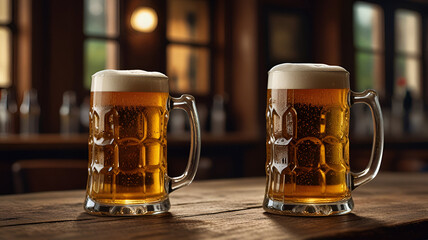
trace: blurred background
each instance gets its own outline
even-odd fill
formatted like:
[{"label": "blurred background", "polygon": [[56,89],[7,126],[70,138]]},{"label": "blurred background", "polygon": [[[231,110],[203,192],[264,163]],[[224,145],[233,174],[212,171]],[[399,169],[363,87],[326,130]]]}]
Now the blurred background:
[{"label": "blurred background", "polygon": [[[265,152],[265,119],[267,72],[274,65],[285,62],[307,62],[340,65],[350,71],[352,90],[374,89],[379,93],[385,121],[385,150],[381,171],[428,171],[428,0],[359,1],[347,0],[84,0],[72,1],[48,0],[0,0],[0,194],[63,189],[84,188],[86,183],[89,94],[92,74],[103,69],[141,69],[166,73],[169,77],[172,97],[188,92],[196,97],[202,128],[202,151],[198,179],[264,176]],[[351,113],[350,161],[353,171],[364,169],[370,156],[373,128],[369,109],[364,106],[353,106]],[[170,118],[168,140],[168,166],[171,177],[184,171],[189,149],[189,131],[186,117],[175,110]]]}]

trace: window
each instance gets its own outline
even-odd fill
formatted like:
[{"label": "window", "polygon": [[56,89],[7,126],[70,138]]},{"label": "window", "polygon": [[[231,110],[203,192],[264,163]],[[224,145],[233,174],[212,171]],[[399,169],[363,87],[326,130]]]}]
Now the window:
[{"label": "window", "polygon": [[[420,4],[405,4],[414,10],[405,9],[398,3],[387,2],[383,3],[376,1],[377,4],[359,1],[355,3],[353,8],[354,14],[354,39],[355,55],[356,89],[360,91],[371,88],[373,88],[379,92],[381,97],[390,96],[401,98],[405,95],[407,90],[411,93],[412,97],[421,100],[424,98],[422,69],[424,54],[422,42],[422,37],[423,31],[422,27],[423,11],[418,12],[418,8],[422,9]],[[385,52],[391,53],[391,59],[386,59]],[[384,32],[385,21],[388,22],[388,31]],[[386,74],[389,79],[384,79]],[[388,11],[384,14],[385,8]],[[384,18],[388,15],[388,19]],[[386,50],[384,46],[388,46]]]},{"label": "window", "polygon": [[356,71],[356,90],[361,91],[368,89],[375,89],[382,97],[384,94],[385,85],[384,80],[384,34],[383,24],[384,18],[382,9],[379,5],[362,2],[357,2],[354,6],[354,43],[356,51],[355,53]]},{"label": "window", "polygon": [[119,10],[118,12],[119,5],[117,0],[85,0],[84,5],[84,33],[85,37],[84,44],[84,85],[85,89],[90,89],[91,85],[91,76],[96,72],[105,69],[117,69],[119,65]]},{"label": "window", "polygon": [[395,79],[394,95],[400,96],[404,96],[406,89],[410,91],[414,98],[420,99],[422,94],[421,85],[421,41],[421,16],[418,12],[402,9],[398,9],[395,13],[395,46],[394,57]]},{"label": "window", "polygon": [[12,24],[12,0],[0,0],[0,88],[7,88],[11,86],[12,82],[12,48],[13,50],[12,41],[12,32],[11,28]]},{"label": "window", "polygon": [[[356,87],[359,91],[370,88],[376,89],[380,94],[380,100],[384,107],[385,129],[387,134],[400,137],[405,133],[410,133],[416,135],[424,135],[423,131],[426,113],[424,107],[428,102],[427,83],[421,80],[428,78],[427,72],[422,70],[427,63],[427,45],[422,42],[423,36],[428,36],[428,30],[422,21],[427,19],[426,3],[391,1],[366,0],[356,2],[353,6],[354,16],[354,32]],[[359,130],[357,125],[355,131],[360,133],[369,127],[363,126]],[[361,126],[364,121],[359,121]]]},{"label": "window", "polygon": [[173,92],[183,93],[185,92],[200,95],[205,95],[210,93],[210,58],[211,54],[210,43],[210,22],[209,1],[189,0],[168,0],[167,38],[168,42],[167,49],[167,74],[170,78],[170,87]]}]

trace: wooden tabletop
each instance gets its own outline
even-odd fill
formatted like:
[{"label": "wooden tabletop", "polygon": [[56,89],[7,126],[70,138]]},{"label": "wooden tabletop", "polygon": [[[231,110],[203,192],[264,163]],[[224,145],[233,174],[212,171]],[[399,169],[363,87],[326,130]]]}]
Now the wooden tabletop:
[{"label": "wooden tabletop", "polygon": [[340,216],[311,218],[282,216],[265,213],[261,207],[265,185],[265,178],[215,180],[194,182],[188,187],[178,190],[170,195],[172,207],[169,214],[158,216],[124,217],[99,217],[86,214],[82,206],[85,194],[83,190],[0,196],[0,239],[155,239],[373,239],[428,239],[428,174],[401,174],[381,173],[376,179],[352,192],[356,207],[351,214]]}]

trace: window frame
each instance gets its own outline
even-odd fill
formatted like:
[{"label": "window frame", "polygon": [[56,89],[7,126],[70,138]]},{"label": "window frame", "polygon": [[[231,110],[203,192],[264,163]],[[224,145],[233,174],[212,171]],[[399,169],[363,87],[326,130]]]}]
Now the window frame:
[{"label": "window frame", "polygon": [[[395,89],[395,57],[399,55],[395,49],[395,15],[397,10],[402,9],[414,11],[421,15],[421,20],[421,74],[421,98],[424,103],[425,110],[427,110],[428,100],[428,69],[427,71],[428,63],[428,40],[427,42],[428,34],[428,4],[408,1],[403,2],[393,1],[387,2],[380,0],[359,0],[357,1],[353,1],[352,8],[356,2],[364,2],[378,5],[383,9],[384,15],[384,66],[383,70],[384,74],[384,85],[385,97],[380,99],[382,104],[388,107],[391,107],[391,102]],[[353,52],[353,68],[356,69],[356,65],[355,56],[357,52],[356,46],[354,40],[352,40],[354,49]],[[357,85],[354,81],[353,86]]]},{"label": "window frame", "polygon": [[[103,34],[90,34],[86,33],[85,28],[86,21],[84,16],[82,29],[83,33],[83,48],[82,71],[83,75],[82,88],[87,91],[90,91],[90,87],[86,88],[85,84],[86,70],[86,50],[85,46],[88,40],[99,40],[107,42],[111,41],[116,43],[117,49],[117,55],[115,60],[117,63],[117,69],[120,69],[121,65],[121,49],[122,37],[121,39],[122,31],[122,23],[121,16],[123,15],[122,11],[123,7],[123,1],[119,0],[116,0],[117,13],[117,18],[116,22],[117,26],[117,34],[114,36],[109,36],[107,33]],[[83,4],[84,9],[86,4]],[[106,57],[106,62],[108,61]],[[85,9],[82,10],[85,12]]]},{"label": "window frame", "polygon": [[[416,40],[419,41],[420,47],[421,52],[416,51],[416,53],[410,53],[405,50],[400,50],[397,48],[397,44],[394,44],[394,71],[398,71],[397,70],[397,68],[396,63],[398,59],[405,59],[406,61],[411,59],[417,61],[419,64],[420,75],[420,79],[419,79],[421,87],[423,87],[423,80],[422,69],[423,65],[422,56],[423,49],[422,42],[422,36],[423,32],[422,25],[423,18],[421,13],[417,11],[411,10],[412,9],[397,8],[394,12],[394,23],[396,23],[397,15],[399,10],[411,11],[417,14],[419,14],[420,26],[420,33],[419,31],[420,37],[421,38]],[[423,90],[419,93],[423,94],[419,97],[423,98],[424,91]],[[395,88],[394,90],[393,88],[393,94],[397,93]],[[396,29],[398,25],[394,24],[394,29]],[[397,81],[396,76],[395,77],[394,75],[394,80]]]},{"label": "window frame", "polygon": [[[385,61],[386,47],[385,40],[386,42],[385,29],[385,14],[384,10],[381,5],[373,2],[365,1],[355,1],[353,7],[354,9],[355,3],[360,2],[376,5],[381,8],[382,12],[381,26],[381,31],[384,31],[380,35],[382,36],[381,43],[381,47],[377,49],[373,47],[361,47],[357,45],[353,38],[354,44],[353,43],[354,51],[354,60],[355,64],[354,68],[357,76],[354,81],[358,81],[357,64],[356,57],[358,53],[369,54],[374,57],[378,56],[381,60],[381,64],[385,70]],[[382,99],[386,94],[386,89],[385,91],[386,80],[385,71],[382,71],[380,75],[381,75],[380,83],[383,89],[376,89]],[[355,83],[354,89],[359,90],[357,87],[358,83],[356,82]],[[374,89],[376,86],[375,82],[372,85]],[[353,21],[353,26],[355,26],[355,23]],[[354,15],[352,20],[354,21]],[[354,31],[355,34],[355,28]]]},{"label": "window frame", "polygon": [[[170,45],[174,45],[185,46],[185,47],[206,49],[208,52],[208,72],[209,70],[208,79],[208,86],[209,88],[206,94],[202,94],[197,92],[188,92],[202,101],[200,102],[206,103],[210,102],[213,97],[215,93],[214,70],[214,47],[215,41],[214,20],[215,6],[214,1],[210,0],[202,0],[207,2],[208,6],[208,17],[209,37],[207,43],[201,43],[192,41],[178,40],[170,40],[167,35],[167,31],[166,29],[165,36],[166,41],[165,46],[166,51]],[[168,68],[168,51],[167,50],[165,54],[166,71]],[[171,89],[171,94],[182,94],[184,93],[176,92]],[[166,15],[167,23],[168,21],[168,8],[167,6]]]}]

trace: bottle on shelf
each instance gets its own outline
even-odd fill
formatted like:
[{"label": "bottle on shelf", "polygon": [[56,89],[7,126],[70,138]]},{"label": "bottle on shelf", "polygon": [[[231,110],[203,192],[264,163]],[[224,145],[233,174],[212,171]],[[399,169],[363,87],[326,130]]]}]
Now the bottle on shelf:
[{"label": "bottle on shelf", "polygon": [[10,89],[2,89],[1,91],[0,106],[0,135],[6,135],[13,134],[14,132],[15,126],[15,122],[17,111],[17,106],[16,101],[12,92]]},{"label": "bottle on shelf", "polygon": [[404,116],[405,114],[403,104],[406,93],[406,79],[403,77],[399,78],[398,78],[395,86],[394,95],[392,96],[391,105],[391,115],[390,132],[391,132],[393,136],[400,136],[403,134],[404,130]]},{"label": "bottle on shelf", "polygon": [[23,101],[20,107],[20,132],[24,135],[35,134],[39,133],[39,125],[40,111],[40,107],[38,103],[38,99],[37,92],[34,88],[24,93]]},{"label": "bottle on shelf", "polygon": [[169,123],[170,127],[169,127],[171,135],[181,135],[187,132],[185,128],[187,119],[186,120],[186,115],[184,111],[178,110],[176,111],[171,111],[170,114],[170,118]]},{"label": "bottle on shelf", "polygon": [[80,123],[84,130],[84,132],[88,132],[89,130],[89,122],[90,104],[90,97],[88,96],[86,96],[83,100],[80,106]]},{"label": "bottle on shelf", "polygon": [[77,105],[75,92],[71,91],[66,91],[63,95],[63,101],[59,111],[60,117],[60,132],[64,135],[75,134],[79,132],[79,121],[80,113],[79,108]]},{"label": "bottle on shelf", "polygon": [[226,133],[226,113],[224,107],[224,100],[223,96],[219,95],[215,95],[213,101],[213,106],[211,112],[211,130],[212,134],[217,135],[222,135]]}]

